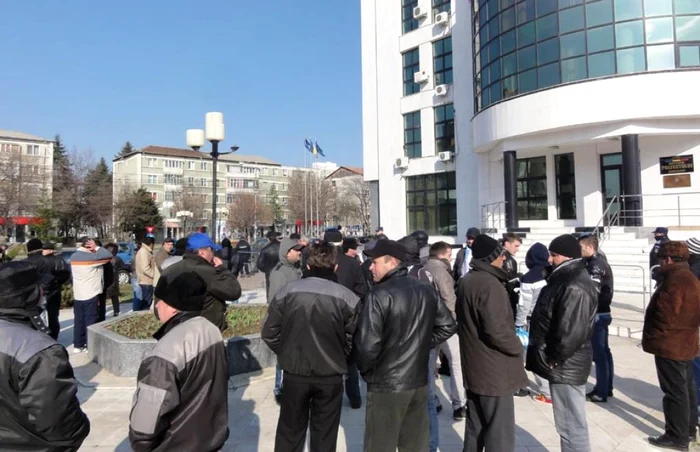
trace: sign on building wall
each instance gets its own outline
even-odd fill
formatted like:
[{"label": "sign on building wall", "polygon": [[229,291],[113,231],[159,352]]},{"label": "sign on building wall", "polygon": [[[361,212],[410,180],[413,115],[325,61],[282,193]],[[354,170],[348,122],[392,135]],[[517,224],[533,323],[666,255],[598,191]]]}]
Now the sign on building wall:
[{"label": "sign on building wall", "polygon": [[693,155],[684,155],[686,156],[660,157],[660,174],[663,175],[694,172],[694,166]]},{"label": "sign on building wall", "polygon": [[684,188],[691,187],[691,181],[690,174],[681,174],[679,175],[667,175],[663,176],[663,188]]}]

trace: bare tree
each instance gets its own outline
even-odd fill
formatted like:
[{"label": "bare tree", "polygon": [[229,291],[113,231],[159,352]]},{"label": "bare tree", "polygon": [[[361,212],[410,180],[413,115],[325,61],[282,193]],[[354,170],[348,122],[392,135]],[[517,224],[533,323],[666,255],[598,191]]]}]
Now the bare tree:
[{"label": "bare tree", "polygon": [[197,227],[206,226],[207,221],[204,216],[204,207],[208,204],[205,189],[201,189],[191,184],[182,185],[182,190],[173,193],[174,201],[172,215],[174,216],[181,211],[188,211],[192,213],[192,217],[187,220],[189,225]]},{"label": "bare tree", "polygon": [[347,178],[342,185],[343,198],[349,198],[355,206],[349,210],[355,214],[356,223],[361,225],[365,234],[370,230],[370,211],[371,207],[370,192],[370,184],[364,181],[362,176],[352,176]]},{"label": "bare tree", "polygon": [[272,210],[268,204],[264,203],[256,193],[252,192],[246,192],[242,193],[238,193],[233,196],[233,201],[228,208],[228,225],[232,228],[244,233],[249,237],[254,227],[258,224],[269,224],[273,216]]},{"label": "bare tree", "polygon": [[311,222],[313,213],[313,220],[320,220],[324,222],[331,222],[336,214],[336,203],[337,197],[335,189],[329,181],[325,180],[316,171],[295,171],[290,177],[288,189],[287,193],[289,214],[295,219],[301,219],[308,218]]},{"label": "bare tree", "polygon": [[34,215],[40,204],[42,197],[43,180],[46,179],[45,167],[40,158],[28,155],[23,155],[19,145],[4,145],[0,150],[0,216],[3,220],[6,232],[14,216],[23,216]]}]

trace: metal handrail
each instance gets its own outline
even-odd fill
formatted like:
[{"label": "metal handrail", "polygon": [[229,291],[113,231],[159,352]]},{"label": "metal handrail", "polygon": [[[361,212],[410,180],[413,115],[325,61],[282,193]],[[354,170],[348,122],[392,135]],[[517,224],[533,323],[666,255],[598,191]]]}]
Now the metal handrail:
[{"label": "metal handrail", "polygon": [[[601,243],[607,238],[609,238],[610,232],[610,220],[609,222],[610,211],[612,207],[617,201],[618,196],[613,196],[595,227],[595,230],[599,237],[600,243]],[[599,229],[602,225],[603,229],[603,234],[598,233]],[[605,221],[607,217],[609,221]]]},{"label": "metal handrail", "polygon": [[[481,206],[481,211],[482,227],[489,229],[498,229],[501,227],[503,214],[502,208],[506,205],[506,201],[500,201],[496,202],[485,204]],[[498,215],[498,219],[496,218]]]},{"label": "metal handrail", "polygon": [[[700,212],[697,213],[689,212],[689,210],[696,210],[700,211],[700,207],[696,209],[692,207],[681,208],[681,197],[700,196],[700,192],[688,192],[686,193],[663,193],[653,194],[619,195],[620,205],[619,217],[623,219],[641,219],[645,218],[650,219],[657,217],[669,218],[673,216],[677,217],[677,226],[682,226],[682,221],[683,217],[688,218],[694,217],[695,218],[700,217]],[[676,207],[665,207],[671,205],[669,202],[663,201],[663,206],[655,207],[650,208],[648,205],[640,208],[628,208],[629,200],[638,200],[644,205],[645,197],[648,201],[657,197],[665,197],[666,200],[672,197],[676,198]]]}]

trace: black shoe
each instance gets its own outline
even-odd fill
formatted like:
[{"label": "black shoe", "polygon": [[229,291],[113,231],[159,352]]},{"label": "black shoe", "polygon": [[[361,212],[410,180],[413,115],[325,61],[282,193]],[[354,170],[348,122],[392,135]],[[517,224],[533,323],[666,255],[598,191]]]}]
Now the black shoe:
[{"label": "black shoe", "polygon": [[447,365],[441,365],[438,369],[438,375],[441,375],[449,377],[451,376],[451,372],[449,366]]},{"label": "black shoe", "polygon": [[607,401],[607,397],[602,397],[597,394],[593,392],[586,394],[586,399],[591,402],[596,403],[606,403]]},{"label": "black shoe", "polygon": [[611,398],[613,397],[613,390],[611,389],[608,393],[608,397]]},{"label": "black shoe", "polygon": [[436,412],[439,413],[443,410],[443,408],[441,404],[436,406]]},{"label": "black shoe", "polygon": [[453,419],[456,421],[460,421],[466,419],[466,408],[463,407],[453,411]]},{"label": "black shoe", "polygon": [[352,409],[359,409],[362,407],[362,403],[361,399],[357,399],[359,400],[352,400],[350,401],[350,405]]},{"label": "black shoe", "polygon": [[276,394],[274,395],[276,403],[279,405],[281,405],[281,400],[282,394],[280,393],[281,394]]},{"label": "black shoe", "polygon": [[526,397],[530,396],[530,391],[526,389],[521,388],[513,394],[516,397]]},{"label": "black shoe", "polygon": [[652,445],[659,448],[672,450],[683,451],[688,451],[688,445],[684,445],[675,443],[671,440],[670,440],[665,434],[657,437],[648,437],[648,442]]}]

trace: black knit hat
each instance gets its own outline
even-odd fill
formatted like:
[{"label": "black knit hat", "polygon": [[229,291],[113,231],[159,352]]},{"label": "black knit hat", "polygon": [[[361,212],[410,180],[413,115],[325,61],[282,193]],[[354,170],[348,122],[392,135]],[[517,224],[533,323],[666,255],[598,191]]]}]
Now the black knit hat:
[{"label": "black knit hat", "polygon": [[52,242],[47,240],[43,242],[42,247],[43,250],[55,250],[55,246]]},{"label": "black knit hat", "polygon": [[202,311],[206,294],[206,284],[202,278],[194,272],[184,272],[164,273],[159,279],[154,294],[157,299],[163,301],[170,306],[180,311],[190,311],[197,312]]},{"label": "black knit hat", "polygon": [[489,263],[495,261],[503,252],[503,247],[497,240],[487,235],[482,234],[476,237],[471,247],[472,255],[474,259]]},{"label": "black knit hat", "polygon": [[30,263],[25,261],[14,261],[0,265],[0,309],[23,309],[36,308],[38,302],[40,297],[40,285],[42,281],[36,267]]},{"label": "black knit hat", "polygon": [[565,234],[557,237],[550,243],[549,248],[550,253],[574,259],[581,258],[581,253],[580,246],[577,239],[572,234]]},{"label": "black knit hat", "polygon": [[31,238],[26,244],[27,252],[31,252],[39,250],[41,250],[43,245],[40,239],[36,238]]},{"label": "black knit hat", "polygon": [[480,235],[481,235],[481,233],[479,229],[475,227],[471,227],[467,230],[466,237],[468,238],[470,237],[475,238]]},{"label": "black knit hat", "polygon": [[174,246],[174,254],[180,256],[185,254],[187,247],[188,243],[188,239],[189,238],[186,237],[178,239]]}]

